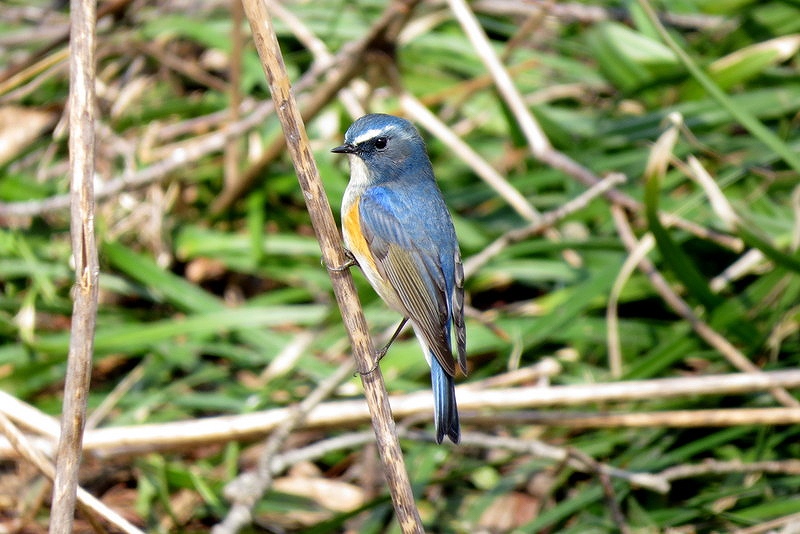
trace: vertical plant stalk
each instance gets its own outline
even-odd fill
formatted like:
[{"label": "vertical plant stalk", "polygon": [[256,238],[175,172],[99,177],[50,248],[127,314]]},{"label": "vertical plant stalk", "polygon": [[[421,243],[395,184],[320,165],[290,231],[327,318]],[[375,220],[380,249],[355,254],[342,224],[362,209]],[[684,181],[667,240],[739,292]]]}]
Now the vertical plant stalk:
[{"label": "vertical plant stalk", "polygon": [[[275,108],[286,138],[287,144],[322,253],[324,263],[332,267],[344,265],[347,261],[341,246],[340,236],[311,151],[301,115],[293,96],[278,42],[265,3],[260,0],[244,0],[243,5],[268,82]],[[415,504],[408,475],[405,466],[380,368],[374,365],[374,349],[352,278],[347,270],[330,270],[333,288],[352,345],[354,357],[361,376],[381,458],[398,522],[404,533],[423,533],[421,519]]]},{"label": "vertical plant stalk", "polygon": [[[232,27],[230,35],[231,45],[229,68],[229,82],[228,95],[230,100],[229,105],[229,123],[234,124],[240,120],[240,110],[242,99],[241,81],[242,69],[243,42],[244,38],[242,29],[243,11],[240,0],[231,0],[230,7]],[[224,153],[224,181],[226,188],[229,184],[238,182],[241,178],[241,148],[243,144],[241,139],[235,139],[226,143]]]},{"label": "vertical plant stalk", "polygon": [[93,0],[72,0],[71,5],[69,122],[71,234],[73,260],[75,265],[75,283],[73,289],[73,310],[60,433],[49,530],[50,534],[71,532],[73,523],[87,399],[90,381],[98,294],[98,261],[94,230],[94,208],[93,187],[95,148],[94,116],[95,110],[95,37],[96,9]]}]

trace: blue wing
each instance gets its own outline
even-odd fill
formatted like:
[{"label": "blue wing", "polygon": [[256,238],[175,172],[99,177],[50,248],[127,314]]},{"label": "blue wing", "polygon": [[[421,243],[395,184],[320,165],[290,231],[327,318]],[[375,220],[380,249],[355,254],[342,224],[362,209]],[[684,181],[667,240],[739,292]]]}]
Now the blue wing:
[{"label": "blue wing", "polygon": [[392,285],[405,308],[404,312],[412,321],[431,352],[446,373],[451,377],[455,375],[455,363],[450,346],[450,322],[454,322],[457,328],[457,341],[459,349],[459,362],[463,371],[466,367],[463,352],[463,277],[455,234],[449,214],[437,187],[431,182],[431,191],[420,191],[420,185],[416,183],[413,193],[396,186],[390,190],[378,186],[370,188],[362,195],[359,206],[363,233],[382,277]]}]

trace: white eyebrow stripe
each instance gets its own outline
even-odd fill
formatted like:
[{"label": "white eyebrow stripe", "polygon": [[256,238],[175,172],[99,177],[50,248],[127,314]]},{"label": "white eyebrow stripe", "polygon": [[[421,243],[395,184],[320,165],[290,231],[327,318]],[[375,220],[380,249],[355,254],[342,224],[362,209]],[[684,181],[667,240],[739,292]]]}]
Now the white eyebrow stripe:
[{"label": "white eyebrow stripe", "polygon": [[387,128],[375,128],[367,131],[363,133],[357,137],[353,140],[353,144],[357,145],[368,140],[372,139],[376,137],[380,134],[386,134],[388,130]]}]

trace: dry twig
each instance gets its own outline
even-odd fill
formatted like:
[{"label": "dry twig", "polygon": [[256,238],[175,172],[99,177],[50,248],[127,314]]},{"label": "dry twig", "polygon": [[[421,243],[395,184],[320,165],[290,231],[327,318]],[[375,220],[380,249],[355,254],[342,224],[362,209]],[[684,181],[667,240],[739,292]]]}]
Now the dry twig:
[{"label": "dry twig", "polygon": [[768,426],[800,424],[800,410],[793,408],[776,407],[772,408],[741,408],[694,410],[676,410],[649,412],[643,411],[628,413],[614,413],[610,412],[592,413],[570,412],[561,411],[555,412],[520,412],[493,414],[489,416],[469,417],[472,424],[503,425],[533,425],[562,426],[574,429],[591,428],[613,428],[658,427],[681,428],[701,427],[705,428],[756,425]]},{"label": "dry twig", "polygon": [[69,142],[71,187],[71,225],[72,253],[75,269],[74,299],[59,443],[53,492],[50,526],[50,533],[71,533],[74,516],[78,471],[82,454],[82,442],[91,374],[95,325],[97,312],[99,268],[94,229],[94,194],[93,190],[95,146],[94,115],[95,107],[95,3],[89,0],[72,0],[71,9],[69,118],[70,126]]},{"label": "dry twig", "polygon": [[[244,1],[245,12],[250,24],[256,46],[266,74],[277,115],[281,123],[316,235],[321,247],[324,262],[330,266],[344,265],[346,261],[339,234],[309,145],[302,118],[291,91],[277,38],[272,27],[270,16],[263,1]],[[387,394],[380,369],[373,365],[374,350],[352,278],[347,271],[331,270],[330,274],[338,304],[350,338],[358,368],[362,373],[362,380],[380,453],[398,521],[403,532],[423,532],[395,429]]]},{"label": "dry twig", "polygon": [[685,464],[670,467],[661,471],[658,475],[670,481],[709,475],[719,475],[731,473],[750,473],[754,472],[775,473],[790,475],[800,475],[800,460],[792,459],[788,460],[760,461],[749,463],[745,463],[737,460],[733,461],[723,461],[710,459],[698,464]]},{"label": "dry twig", "polygon": [[[630,402],[691,396],[733,395],[765,391],[779,387],[800,388],[800,370],[782,370],[754,374],[744,373],[544,387],[536,386],[475,390],[467,385],[457,387],[459,404],[465,419],[473,418],[479,421],[481,413],[490,413],[494,422],[504,419],[502,411],[616,402]],[[101,455],[119,455],[195,447],[203,443],[220,443],[236,440],[253,440],[264,436],[292,417],[292,409],[278,408],[253,413],[162,423],[101,428],[86,431],[83,450]],[[370,418],[362,400],[322,402],[305,417],[304,428],[343,427],[362,424]],[[720,424],[796,424],[800,412],[790,408],[773,408],[754,411],[712,411]],[[42,436],[52,436],[52,425],[46,416],[32,416],[37,410],[0,391],[0,411],[19,424],[25,424]],[[392,410],[396,417],[403,418],[430,412],[433,403],[429,391],[391,397]],[[615,425],[647,425],[645,418],[634,414],[605,414],[609,418],[616,418]],[[683,425],[687,419],[677,411],[674,419],[653,420],[653,426]],[[568,417],[548,421],[538,413],[541,424],[561,425]],[[12,453],[6,444],[0,443],[0,459]],[[605,426],[598,415],[597,426]],[[710,424],[713,420],[706,418],[703,422]],[[577,414],[575,420],[586,415]],[[44,451],[52,452],[52,445]]]}]

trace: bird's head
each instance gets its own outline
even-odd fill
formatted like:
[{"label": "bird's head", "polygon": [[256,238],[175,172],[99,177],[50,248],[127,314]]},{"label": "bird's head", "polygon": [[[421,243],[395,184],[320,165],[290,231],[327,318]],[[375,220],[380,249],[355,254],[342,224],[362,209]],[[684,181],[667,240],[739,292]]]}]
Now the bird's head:
[{"label": "bird's head", "polygon": [[343,144],[333,149],[332,152],[350,155],[351,165],[357,165],[359,160],[364,164],[370,176],[370,181],[378,181],[394,179],[408,173],[412,176],[430,173],[430,164],[422,137],[412,123],[402,118],[385,114],[370,114],[357,119],[346,131]]}]

